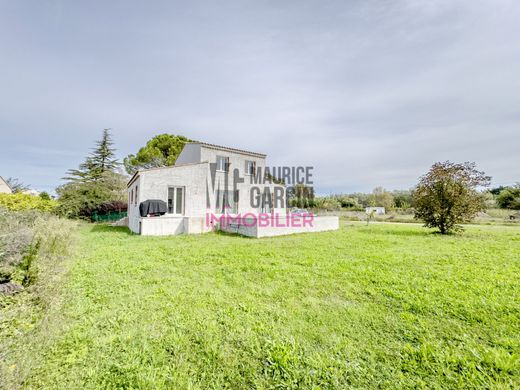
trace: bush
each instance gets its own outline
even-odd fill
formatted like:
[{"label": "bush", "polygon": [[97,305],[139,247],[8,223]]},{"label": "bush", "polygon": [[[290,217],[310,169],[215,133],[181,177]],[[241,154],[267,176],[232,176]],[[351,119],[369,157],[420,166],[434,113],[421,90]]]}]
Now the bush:
[{"label": "bush", "polygon": [[423,220],[426,227],[438,228],[441,234],[447,234],[453,231],[463,229],[459,224],[471,222],[480,212],[485,211],[485,196],[479,192],[479,188],[488,186],[491,178],[484,173],[477,170],[475,163],[468,162],[460,164],[448,161],[435,163],[431,168],[429,172],[422,176],[413,193],[415,208],[414,218]]},{"label": "bush", "polygon": [[39,257],[65,253],[68,249],[71,238],[71,230],[77,225],[73,222],[62,219],[50,214],[35,211],[11,212],[4,208],[0,208],[0,282],[12,280],[20,284],[29,285],[35,280],[37,272],[34,262]]},{"label": "bush", "polygon": [[111,202],[106,202],[98,206],[95,211],[98,215],[104,215],[112,213],[117,213],[126,212],[128,208],[128,204],[127,202],[119,201],[109,201]]},{"label": "bush", "polygon": [[90,218],[102,205],[115,202],[126,203],[127,196],[126,189],[126,177],[117,173],[109,172],[105,172],[99,180],[88,182],[70,182],[56,189],[59,196],[58,203],[59,205],[56,211],[58,215],[64,216],[70,218]]},{"label": "bush", "polygon": [[357,199],[353,197],[342,195],[337,197],[337,198],[340,203],[342,208],[356,209],[360,209],[362,207],[361,206]]},{"label": "bush", "polygon": [[320,209],[329,211],[333,211],[341,209],[341,202],[335,197],[319,197],[321,198],[316,198],[314,201],[314,206],[318,209]]},{"label": "bush", "polygon": [[501,208],[514,209],[520,209],[520,186],[516,185],[518,186],[508,187],[501,190],[499,194],[497,195],[496,200],[497,205]]},{"label": "bush", "polygon": [[11,211],[20,211],[35,210],[43,212],[51,212],[55,210],[57,206],[57,202],[51,199],[44,199],[38,196],[30,195],[28,194],[16,193],[14,194],[0,194],[0,208],[2,206]]}]

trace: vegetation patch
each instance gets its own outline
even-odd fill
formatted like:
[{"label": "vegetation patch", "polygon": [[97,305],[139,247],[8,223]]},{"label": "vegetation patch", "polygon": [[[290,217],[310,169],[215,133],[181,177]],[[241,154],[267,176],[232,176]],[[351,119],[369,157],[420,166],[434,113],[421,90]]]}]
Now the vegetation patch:
[{"label": "vegetation patch", "polygon": [[[45,388],[365,388],[385,387],[474,388],[519,387],[520,309],[517,297],[520,250],[520,232],[515,228],[493,227],[468,227],[464,235],[437,236],[427,229],[410,225],[377,225],[347,224],[337,231],[254,240],[213,233],[198,236],[144,237],[130,234],[127,229],[96,225],[83,227],[75,259],[66,277],[49,298],[54,304],[47,308],[46,320],[36,325],[6,360],[8,387]],[[15,334],[26,324],[10,327]]]},{"label": "vegetation patch", "polygon": [[20,193],[8,194],[0,193],[0,208],[4,208],[11,211],[20,211],[35,210],[43,212],[51,212],[55,210],[58,204],[55,200],[49,198]]}]

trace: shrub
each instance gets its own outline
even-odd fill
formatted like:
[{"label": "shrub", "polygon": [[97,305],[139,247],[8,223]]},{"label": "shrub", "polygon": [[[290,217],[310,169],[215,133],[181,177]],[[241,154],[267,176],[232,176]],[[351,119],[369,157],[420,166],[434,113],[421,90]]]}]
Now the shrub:
[{"label": "shrub", "polygon": [[512,187],[507,187],[503,189],[499,193],[496,198],[496,202],[500,208],[516,209],[520,209],[520,184]]},{"label": "shrub", "polygon": [[323,197],[317,198],[314,200],[314,204],[317,209],[327,210],[328,211],[332,211],[339,210],[341,207],[341,203],[336,197],[332,197],[331,196],[327,197]]},{"label": "shrub", "polygon": [[362,207],[361,206],[357,199],[353,197],[342,195],[337,197],[338,200],[343,208],[355,209],[359,209]]},{"label": "shrub", "polygon": [[11,280],[26,285],[31,284],[36,278],[38,268],[34,263],[38,258],[55,254],[62,255],[68,250],[71,237],[71,231],[77,225],[73,222],[59,218],[51,214],[34,211],[12,212],[0,207],[0,283]]},{"label": "shrub", "polygon": [[442,163],[435,163],[427,174],[423,175],[413,192],[415,207],[415,218],[423,220],[426,227],[438,228],[440,233],[445,234],[461,229],[459,224],[470,222],[480,212],[485,210],[485,198],[477,189],[489,185],[491,178],[476,169],[475,163],[468,163],[458,164],[447,161]]},{"label": "shrub", "polygon": [[57,206],[57,202],[51,199],[44,199],[38,196],[28,194],[16,193],[14,194],[0,194],[0,207],[2,206],[11,211],[18,211],[35,210],[45,212],[51,212],[55,210]]},{"label": "shrub", "polygon": [[109,172],[104,172],[101,178],[95,181],[83,182],[70,182],[58,188],[57,192],[59,196],[58,203],[59,205],[56,211],[59,215],[71,218],[88,218],[100,207],[104,204],[112,203],[116,201],[126,203],[126,177],[117,173]]},{"label": "shrub", "polygon": [[111,202],[106,202],[100,205],[96,208],[95,212],[100,215],[103,215],[111,213],[115,213],[126,212],[128,208],[128,206],[127,202],[121,201],[109,201]]}]

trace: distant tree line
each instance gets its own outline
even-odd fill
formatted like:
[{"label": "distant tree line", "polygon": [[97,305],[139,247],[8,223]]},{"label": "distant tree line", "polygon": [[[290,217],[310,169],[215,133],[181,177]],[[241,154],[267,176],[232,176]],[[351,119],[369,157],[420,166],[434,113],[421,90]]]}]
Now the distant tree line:
[{"label": "distant tree line", "polygon": [[[301,188],[289,195],[290,200],[289,203],[291,207],[306,208],[316,208],[330,210],[340,210],[361,211],[370,206],[381,206],[388,210],[410,210],[414,208],[416,204],[413,195],[413,189],[409,190],[395,190],[391,191],[387,190],[382,187],[376,187],[372,192],[368,193],[359,192],[342,194],[334,194],[322,196],[316,196],[313,189],[309,187],[308,189]],[[504,186],[482,191],[482,195],[487,208],[496,208],[516,210],[520,210],[520,183],[509,186]]]},{"label": "distant tree line", "polygon": [[520,210],[520,183],[516,183],[515,185],[509,186],[502,186],[495,188],[491,189],[490,192],[492,194],[497,206],[504,209]]},{"label": "distant tree line", "polygon": [[406,190],[389,191],[381,187],[375,187],[371,193],[365,193],[359,192],[343,194],[333,194],[325,196],[315,196],[312,188],[303,185],[295,186],[289,196],[289,203],[291,207],[306,208],[314,208],[330,210],[340,210],[342,209],[356,211],[361,211],[370,206],[379,206],[384,207],[388,210],[397,209],[410,209],[413,205],[412,190]]}]

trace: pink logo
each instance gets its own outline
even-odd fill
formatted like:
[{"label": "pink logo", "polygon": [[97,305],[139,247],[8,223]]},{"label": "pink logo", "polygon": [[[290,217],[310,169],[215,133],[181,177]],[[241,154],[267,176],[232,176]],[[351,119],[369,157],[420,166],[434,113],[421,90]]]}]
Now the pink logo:
[{"label": "pink logo", "polygon": [[314,216],[312,213],[302,214],[261,213],[215,214],[211,212],[206,212],[206,227],[212,227],[217,224],[222,227],[233,225],[250,227],[254,226],[283,228],[290,227],[313,227]]}]

